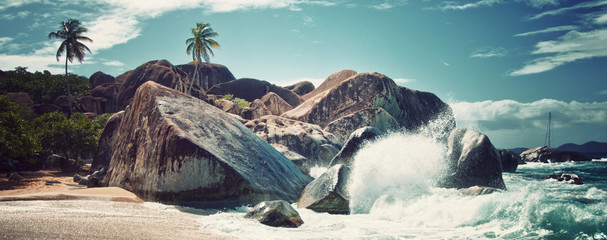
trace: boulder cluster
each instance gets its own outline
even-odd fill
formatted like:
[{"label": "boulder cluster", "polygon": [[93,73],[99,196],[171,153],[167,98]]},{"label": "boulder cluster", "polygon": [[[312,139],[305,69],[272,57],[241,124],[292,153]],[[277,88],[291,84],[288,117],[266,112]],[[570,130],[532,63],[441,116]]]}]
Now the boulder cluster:
[{"label": "boulder cluster", "polygon": [[[413,90],[397,85],[391,78],[379,73],[358,73],[349,69],[332,74],[317,89],[309,81],[282,87],[260,80],[248,78],[236,79],[225,66],[205,63],[200,65],[195,75],[193,63],[175,66],[166,60],[148,62],[115,78],[100,72],[93,74],[90,79],[93,90],[76,101],[77,110],[97,114],[113,112],[102,134],[89,176],[78,176],[78,181],[89,186],[118,186],[133,192],[143,200],[164,202],[185,205],[226,207],[246,204],[253,205],[260,203],[246,216],[272,226],[296,227],[304,223],[289,203],[298,202],[297,207],[336,214],[348,214],[350,197],[347,188],[354,156],[365,144],[393,131],[416,131],[421,128],[431,128],[448,148],[444,177],[439,183],[440,187],[463,189],[461,194],[476,195],[502,191],[506,189],[502,176],[503,171],[513,172],[521,161],[516,154],[496,149],[485,134],[466,129],[456,128],[451,108],[432,93]],[[329,169],[314,180],[310,175],[313,168],[319,166]]]}]

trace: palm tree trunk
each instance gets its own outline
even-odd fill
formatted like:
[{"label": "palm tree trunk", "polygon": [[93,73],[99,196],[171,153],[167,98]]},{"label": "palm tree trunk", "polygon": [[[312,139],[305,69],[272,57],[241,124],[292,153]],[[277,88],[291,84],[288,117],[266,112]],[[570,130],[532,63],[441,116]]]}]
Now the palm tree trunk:
[{"label": "palm tree trunk", "polygon": [[[68,58],[66,53],[66,67],[65,65],[66,76],[67,92],[69,108],[69,113],[68,118],[72,116],[72,102],[70,90],[70,86],[68,76]],[[67,51],[66,52],[67,54]]]},{"label": "palm tree trunk", "polygon": [[191,80],[190,85],[187,91],[188,96],[189,95],[194,82],[198,75],[197,73],[198,71],[198,62],[195,62],[195,70],[193,75],[194,75]]}]

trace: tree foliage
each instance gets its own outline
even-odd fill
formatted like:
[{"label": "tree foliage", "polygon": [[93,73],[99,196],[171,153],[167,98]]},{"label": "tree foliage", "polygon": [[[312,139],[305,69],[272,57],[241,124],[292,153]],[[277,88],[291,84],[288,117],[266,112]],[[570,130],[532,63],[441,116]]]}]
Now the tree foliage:
[{"label": "tree foliage", "polygon": [[14,103],[4,96],[0,96],[0,158],[8,157],[11,158],[18,158],[32,155],[38,151],[39,151],[39,146],[33,130],[26,120],[21,116],[18,104]]},{"label": "tree foliage", "polygon": [[[0,94],[5,94],[11,92],[26,92],[34,102],[38,104],[52,104],[57,97],[66,94],[65,76],[61,75],[54,75],[37,72],[34,73],[28,72],[24,68],[11,71],[4,72],[4,76],[0,78]],[[72,88],[72,92],[75,97],[80,97],[89,91],[90,91],[90,87],[88,78],[81,76],[69,74],[68,79]]]}]

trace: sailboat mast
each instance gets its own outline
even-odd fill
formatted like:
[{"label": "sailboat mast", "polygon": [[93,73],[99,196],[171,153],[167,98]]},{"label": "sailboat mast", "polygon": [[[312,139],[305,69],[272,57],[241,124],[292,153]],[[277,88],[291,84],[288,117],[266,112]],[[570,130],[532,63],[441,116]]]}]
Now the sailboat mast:
[{"label": "sailboat mast", "polygon": [[545,144],[544,145],[548,147],[550,147],[551,129],[551,112],[549,112],[549,116],[547,128],[545,140]]}]

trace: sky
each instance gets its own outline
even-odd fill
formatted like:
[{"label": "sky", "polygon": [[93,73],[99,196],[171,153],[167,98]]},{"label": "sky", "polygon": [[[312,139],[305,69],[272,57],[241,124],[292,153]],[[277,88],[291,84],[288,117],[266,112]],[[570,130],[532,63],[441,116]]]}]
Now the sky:
[{"label": "sky", "polygon": [[12,70],[18,66],[28,67],[29,72],[48,70],[56,74],[64,73],[64,61],[55,57],[60,41],[48,39],[48,34],[58,30],[60,22],[72,18],[78,19],[89,31],[85,34],[95,42],[85,43],[91,50],[82,63],[76,61],[68,66],[71,73],[87,76],[99,71],[116,76],[133,69],[150,60],[165,59],[176,65],[192,62],[192,56],[186,54],[185,40],[191,36],[191,29],[198,22],[208,22],[219,35],[215,39],[222,47],[215,50],[211,62],[226,65],[237,78],[255,78],[283,86],[307,79],[317,86],[332,73],[346,69],[362,72],[379,72],[393,79],[400,86],[433,93],[452,106],[458,125],[486,133],[497,148],[534,147],[544,145],[548,112],[552,112],[552,148],[568,142],[580,144],[590,141],[607,142],[607,0],[576,1],[540,0],[263,0],[0,0],[0,70]]}]

